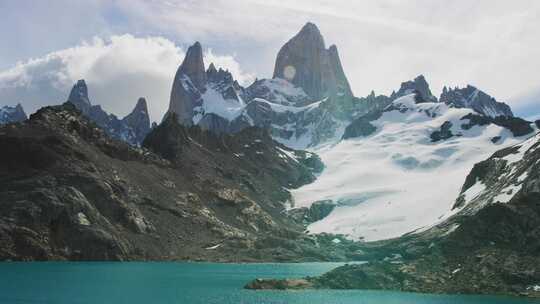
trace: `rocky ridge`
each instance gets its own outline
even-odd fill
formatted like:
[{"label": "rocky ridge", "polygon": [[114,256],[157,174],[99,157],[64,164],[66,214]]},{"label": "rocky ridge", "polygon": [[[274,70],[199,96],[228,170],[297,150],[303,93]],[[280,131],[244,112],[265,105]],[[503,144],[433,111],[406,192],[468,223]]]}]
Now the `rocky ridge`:
[{"label": "rocky ridge", "polygon": [[108,113],[102,109],[100,105],[92,105],[89,98],[88,89],[85,80],[79,80],[73,87],[69,94],[68,101],[74,105],[86,116],[94,122],[112,137],[122,140],[132,145],[140,145],[145,136],[150,130],[150,120],[146,100],[145,98],[139,98],[135,107],[132,112],[122,119],[119,119],[116,115]]},{"label": "rocky ridge", "polygon": [[469,84],[466,88],[450,88],[444,87],[439,101],[458,108],[470,108],[483,115],[493,118],[500,116],[509,117],[513,117],[513,113],[508,105],[504,103],[496,101],[495,99],[484,92]]},{"label": "rocky ridge", "polygon": [[0,260],[170,260],[259,261],[349,259],[349,244],[335,247],[328,236],[312,237],[304,234],[302,226],[295,223],[283,212],[290,195],[286,188],[296,187],[314,180],[313,172],[320,164],[315,154],[294,151],[274,142],[264,130],[249,127],[236,135],[218,135],[198,128],[181,126],[173,115],[149,133],[141,149],[112,138],[69,103],[60,106],[44,107],[20,124],[0,126],[0,181],[3,186],[0,190]]}]

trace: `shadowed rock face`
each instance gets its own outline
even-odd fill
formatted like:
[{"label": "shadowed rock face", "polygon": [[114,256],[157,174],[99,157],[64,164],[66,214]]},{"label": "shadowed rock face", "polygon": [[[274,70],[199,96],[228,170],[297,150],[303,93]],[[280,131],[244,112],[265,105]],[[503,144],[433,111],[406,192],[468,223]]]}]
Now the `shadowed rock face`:
[{"label": "shadowed rock face", "polygon": [[150,121],[148,111],[147,103],[145,98],[141,97],[138,101],[135,107],[132,112],[122,119],[125,124],[132,129],[135,134],[137,142],[141,144],[145,136],[149,133],[150,129]]},{"label": "shadowed rock face", "polygon": [[207,79],[203,60],[202,47],[199,42],[195,42],[191,47],[189,47],[185,58],[182,64],[179,69],[177,74],[182,74],[187,75],[198,89],[203,89],[206,83]]},{"label": "shadowed rock face", "polygon": [[423,75],[420,75],[413,80],[402,83],[398,92],[392,94],[391,98],[396,99],[400,97],[414,93],[415,97],[417,103],[428,102],[437,102],[437,98],[433,95],[425,78]]},{"label": "shadowed rock face", "polygon": [[202,103],[201,94],[204,93],[207,80],[203,59],[201,43],[197,42],[189,48],[186,55],[175,76],[171,92],[169,108],[168,113],[176,113],[180,122],[188,126],[193,124],[192,119],[194,115],[193,109]]},{"label": "shadowed rock face", "polygon": [[510,108],[507,104],[497,101],[491,96],[473,86],[468,85],[467,87],[463,88],[448,89],[444,86],[440,99],[440,101],[457,108],[470,108],[479,113],[493,118],[499,116],[513,117],[513,114]]},{"label": "shadowed rock face", "polygon": [[1,108],[0,109],[0,124],[4,124],[23,121],[27,119],[27,116],[21,104],[17,104],[15,107],[5,106]]},{"label": "shadowed rock face", "polygon": [[179,122],[184,125],[189,126],[196,124],[206,129],[211,130],[217,133],[230,133],[229,126],[229,121],[223,117],[219,117],[207,109],[222,109],[225,113],[231,102],[239,106],[243,103],[242,98],[244,90],[233,78],[231,73],[221,68],[217,69],[212,62],[206,72],[204,64],[201,44],[197,42],[189,48],[184,60],[178,69],[172,87],[169,108],[164,118],[165,120],[170,114],[175,114]]},{"label": "shadowed rock face", "polygon": [[236,82],[231,74],[210,64],[203,76],[202,50],[199,43],[195,43],[190,49],[176,75],[172,89],[169,109],[164,118],[174,113],[180,123],[186,126],[197,125],[218,134],[232,134],[251,126],[269,128],[273,137],[291,147],[303,148],[338,138],[344,121],[348,121],[362,115],[375,108],[381,108],[388,104],[388,96],[371,96],[364,99],[354,97],[342,67],[336,46],[325,47],[324,40],[315,24],[307,23],[299,33],[283,46],[277,57],[276,68],[273,79],[256,80],[252,85],[245,89]]},{"label": "shadowed rock face", "polygon": [[285,44],[280,50],[277,56],[273,77],[278,78],[287,79],[295,85],[303,88],[306,93],[315,100],[319,100],[325,97],[337,94],[342,95],[353,96],[347,79],[343,71],[336,46],[332,45],[329,49],[326,49],[324,40],[318,28],[312,23],[307,23],[300,32]]}]

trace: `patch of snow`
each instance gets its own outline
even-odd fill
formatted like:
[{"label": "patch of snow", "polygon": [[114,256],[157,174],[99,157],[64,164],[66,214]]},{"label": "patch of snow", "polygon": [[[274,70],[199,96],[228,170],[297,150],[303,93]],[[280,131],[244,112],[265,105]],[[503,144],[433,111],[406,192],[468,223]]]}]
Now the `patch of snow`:
[{"label": "patch of snow", "polygon": [[292,113],[297,113],[305,111],[309,111],[318,107],[324,100],[324,99],[320,101],[312,103],[308,105],[299,107],[295,106],[284,105],[271,102],[267,100],[259,98],[254,98],[253,101],[265,103],[269,105],[274,112],[279,113],[291,112]]},{"label": "patch of snow", "polygon": [[335,238],[331,241],[335,244],[337,244],[341,243],[341,240],[337,239],[339,238]]},{"label": "patch of snow", "polygon": [[290,104],[292,100],[299,100],[308,98],[308,96],[301,87],[297,87],[288,81],[284,79],[278,78],[272,79],[266,79],[262,80],[262,85],[268,88],[270,92],[274,95],[275,100],[271,101],[283,104]]},{"label": "patch of snow", "polygon": [[219,243],[219,244],[205,248],[207,250],[214,250],[219,248],[220,246],[221,248],[222,243]]},{"label": "patch of snow", "polygon": [[287,151],[287,150],[280,148],[282,147],[277,147],[277,149],[287,157],[291,159],[296,162],[298,162],[298,157],[291,151]]},{"label": "patch of snow", "polygon": [[211,87],[207,87],[207,89],[201,96],[203,103],[201,107],[202,113],[207,114],[212,113],[231,121],[238,117],[242,112],[245,106],[245,104],[241,101],[233,99],[225,99],[220,92]]},{"label": "patch of snow", "polygon": [[77,215],[78,223],[81,225],[86,226],[90,226],[91,224],[87,217],[83,212],[79,212]]}]

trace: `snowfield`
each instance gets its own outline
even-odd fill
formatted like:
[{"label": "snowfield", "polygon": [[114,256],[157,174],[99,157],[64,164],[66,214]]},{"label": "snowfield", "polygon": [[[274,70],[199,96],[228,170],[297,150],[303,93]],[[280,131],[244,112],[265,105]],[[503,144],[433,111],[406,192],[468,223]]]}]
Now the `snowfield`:
[{"label": "snowfield", "polygon": [[[509,130],[495,125],[475,126],[465,131],[460,126],[470,121],[460,119],[474,110],[450,108],[443,103],[415,103],[413,94],[394,100],[393,106],[399,110],[384,112],[380,118],[372,123],[377,129],[375,133],[366,137],[344,140],[336,144],[313,149],[321,158],[326,168],[315,182],[292,191],[294,207],[308,207],[314,202],[322,200],[332,200],[337,206],[329,216],[310,225],[308,229],[312,234],[325,232],[346,235],[353,239],[371,241],[397,237],[409,232],[430,227],[453,214],[451,210],[467,176],[474,164],[485,159],[499,149],[521,142],[524,138],[514,138]],[[446,120],[452,123],[451,132],[457,136],[431,143],[430,134],[439,129]],[[473,189],[466,195],[469,200],[483,189]],[[496,143],[491,142],[494,137],[501,137]]]}]

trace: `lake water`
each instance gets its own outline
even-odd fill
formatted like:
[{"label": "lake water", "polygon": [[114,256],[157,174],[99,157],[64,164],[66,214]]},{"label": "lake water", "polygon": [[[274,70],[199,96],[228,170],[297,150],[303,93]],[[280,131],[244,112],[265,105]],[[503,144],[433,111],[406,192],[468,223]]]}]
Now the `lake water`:
[{"label": "lake water", "polygon": [[193,303],[210,304],[214,303],[237,304],[260,303],[270,304],[285,303],[327,304],[334,303],[369,304],[374,303],[391,304],[395,303],[406,304],[457,304],[480,303],[490,304],[539,303],[528,299],[497,297],[446,295],[431,295],[378,291],[335,291],[331,290],[309,291],[255,291],[242,289],[245,283],[255,278],[298,277],[309,275],[317,275],[340,265],[335,263],[269,264],[228,264],[194,263],[67,263],[0,263],[0,303],[35,303],[74,304],[81,303],[104,304],[108,303],[153,304],[168,303],[189,304]]}]

